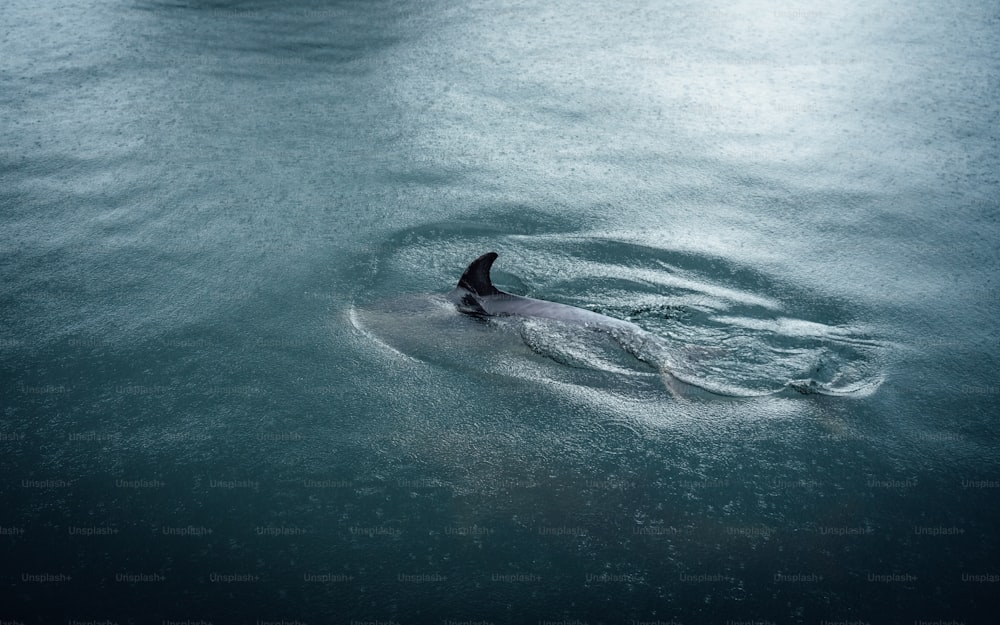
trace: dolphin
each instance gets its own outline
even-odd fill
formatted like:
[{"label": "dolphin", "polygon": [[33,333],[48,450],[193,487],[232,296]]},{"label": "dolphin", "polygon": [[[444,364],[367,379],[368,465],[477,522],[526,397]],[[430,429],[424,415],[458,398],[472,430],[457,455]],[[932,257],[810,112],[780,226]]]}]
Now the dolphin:
[{"label": "dolphin", "polygon": [[633,323],[574,306],[511,294],[498,289],[493,285],[490,275],[491,267],[499,255],[495,252],[487,252],[471,262],[448,297],[462,313],[479,318],[516,316],[541,318],[576,324],[609,334],[619,342],[622,347],[634,357],[657,368],[668,391],[676,398],[682,398],[687,388],[696,385],[678,378],[661,364],[651,360],[644,352],[651,346],[661,346],[660,341],[644,329]]},{"label": "dolphin", "polygon": [[510,316],[516,315],[528,317],[537,317],[579,324],[596,329],[611,330],[621,330],[640,333],[645,332],[635,324],[574,306],[515,295],[499,290],[493,285],[490,275],[491,267],[499,255],[495,252],[488,252],[475,259],[466,269],[454,290],[449,295],[449,299],[455,303],[460,312],[477,317]]}]

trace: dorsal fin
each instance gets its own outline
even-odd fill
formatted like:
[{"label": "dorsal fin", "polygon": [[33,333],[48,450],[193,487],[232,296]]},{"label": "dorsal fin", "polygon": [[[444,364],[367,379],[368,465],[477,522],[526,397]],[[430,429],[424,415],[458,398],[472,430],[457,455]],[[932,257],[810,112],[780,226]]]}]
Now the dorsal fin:
[{"label": "dorsal fin", "polygon": [[499,255],[495,252],[489,252],[472,261],[463,274],[458,284],[458,288],[464,288],[480,296],[493,295],[501,293],[492,283],[490,276],[490,270],[493,263]]}]

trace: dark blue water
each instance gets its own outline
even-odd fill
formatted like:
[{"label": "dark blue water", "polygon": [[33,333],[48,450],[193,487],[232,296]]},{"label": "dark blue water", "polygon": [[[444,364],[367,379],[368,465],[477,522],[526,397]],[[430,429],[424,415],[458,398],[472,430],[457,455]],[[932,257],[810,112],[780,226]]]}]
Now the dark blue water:
[{"label": "dark blue water", "polygon": [[[14,2],[0,11],[0,622],[427,623],[992,623],[1000,568],[1000,455],[997,450],[1000,167],[1000,10],[992,3],[544,2]],[[444,298],[473,257],[497,250],[494,280],[505,290],[631,320],[643,334],[613,338],[575,326],[529,319],[476,319],[459,314]]]}]

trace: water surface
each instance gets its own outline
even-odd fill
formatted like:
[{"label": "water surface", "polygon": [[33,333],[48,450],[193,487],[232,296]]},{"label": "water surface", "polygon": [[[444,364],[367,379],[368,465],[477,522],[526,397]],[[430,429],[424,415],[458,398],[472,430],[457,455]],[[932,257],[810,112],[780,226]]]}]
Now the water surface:
[{"label": "water surface", "polygon": [[[998,570],[997,344],[998,9],[985,3],[657,3],[137,2],[33,4],[16,0],[0,7],[0,266],[1,474],[4,599],[0,619],[39,623],[57,620],[507,622],[986,622]],[[443,299],[473,257],[497,250],[494,280],[503,289],[628,319],[657,340],[653,351],[590,331],[534,320],[477,320],[460,314]]]}]

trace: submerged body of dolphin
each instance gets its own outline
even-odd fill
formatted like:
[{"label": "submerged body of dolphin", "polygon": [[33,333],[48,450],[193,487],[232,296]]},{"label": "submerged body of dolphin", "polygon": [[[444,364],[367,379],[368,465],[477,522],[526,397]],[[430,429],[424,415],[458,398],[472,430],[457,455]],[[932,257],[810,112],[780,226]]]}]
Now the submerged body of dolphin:
[{"label": "submerged body of dolphin", "polygon": [[498,290],[493,284],[490,277],[490,268],[498,256],[496,252],[489,252],[475,259],[466,269],[456,287],[449,296],[461,312],[475,316],[510,316],[514,315],[545,318],[580,324],[598,329],[635,331],[644,332],[641,328],[632,323],[573,306],[511,294]]},{"label": "submerged body of dolphin", "polygon": [[682,397],[682,388],[692,383],[681,381],[644,353],[651,345],[663,347],[655,337],[633,323],[569,305],[515,295],[501,291],[493,285],[489,272],[498,255],[494,252],[488,252],[474,260],[467,268],[456,286],[449,295],[449,299],[455,303],[460,312],[477,317],[491,317],[516,316],[541,318],[577,324],[612,335],[632,356],[657,368],[669,392],[676,397]]}]

